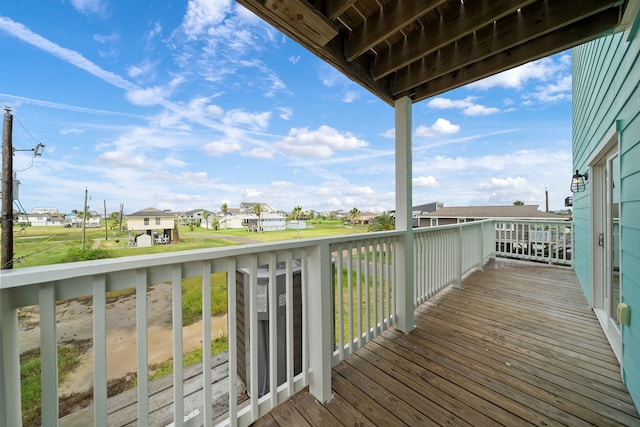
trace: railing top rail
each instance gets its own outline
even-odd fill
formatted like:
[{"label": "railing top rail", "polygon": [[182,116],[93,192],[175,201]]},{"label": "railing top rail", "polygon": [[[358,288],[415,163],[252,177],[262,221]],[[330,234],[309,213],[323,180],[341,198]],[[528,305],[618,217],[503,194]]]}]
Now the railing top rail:
[{"label": "railing top rail", "polygon": [[6,289],[29,285],[36,283],[43,283],[69,279],[86,276],[90,276],[141,269],[163,267],[168,265],[185,264],[218,260],[246,255],[292,250],[297,250],[321,244],[330,244],[351,241],[359,241],[386,236],[397,236],[403,233],[398,231],[388,231],[362,234],[353,234],[330,237],[300,239],[268,243],[252,243],[240,245],[215,248],[181,251],[88,261],[21,268],[9,270],[1,270],[0,275],[0,289]]},{"label": "railing top rail", "polygon": [[450,229],[469,227],[478,226],[476,225],[491,223],[495,221],[494,219],[482,219],[484,220],[471,221],[469,222],[452,224],[435,226],[420,227],[414,229],[414,233],[432,232]]},{"label": "railing top rail", "polygon": [[561,219],[542,218],[538,219],[525,219],[503,218],[494,218],[493,220],[497,222],[525,223],[552,223],[571,224],[571,218]]}]

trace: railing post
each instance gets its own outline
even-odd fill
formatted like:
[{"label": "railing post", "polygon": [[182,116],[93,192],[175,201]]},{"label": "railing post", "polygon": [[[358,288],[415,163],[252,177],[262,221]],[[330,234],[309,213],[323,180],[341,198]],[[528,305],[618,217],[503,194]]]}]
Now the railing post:
[{"label": "railing post", "polygon": [[332,337],[332,318],[333,314],[332,305],[332,280],[333,270],[330,250],[328,242],[323,242],[309,249],[308,272],[308,299],[307,304],[309,316],[309,365],[311,372],[311,378],[309,386],[309,390],[318,401],[325,403],[331,396],[331,377],[333,346]]},{"label": "railing post", "polygon": [[22,427],[21,408],[20,362],[19,351],[18,324],[18,317],[17,310],[11,303],[10,294],[11,290],[0,290],[0,410],[0,425]]},{"label": "railing post", "polygon": [[462,268],[464,258],[463,255],[463,247],[462,243],[463,239],[462,234],[462,226],[458,225],[457,235],[455,240],[454,255],[454,281],[453,285],[455,288],[462,289],[462,274],[463,266]]}]

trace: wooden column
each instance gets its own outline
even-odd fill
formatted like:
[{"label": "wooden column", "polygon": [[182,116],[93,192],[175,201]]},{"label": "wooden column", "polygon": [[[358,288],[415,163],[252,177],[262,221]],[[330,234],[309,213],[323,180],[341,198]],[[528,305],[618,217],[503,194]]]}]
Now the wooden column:
[{"label": "wooden column", "polygon": [[396,291],[395,305],[396,303],[397,320],[396,327],[406,333],[414,329],[414,237],[412,223],[412,100],[408,97],[403,97],[395,102],[395,122],[396,196],[396,229],[405,232],[404,237],[400,239],[396,251],[396,275],[395,279]]}]

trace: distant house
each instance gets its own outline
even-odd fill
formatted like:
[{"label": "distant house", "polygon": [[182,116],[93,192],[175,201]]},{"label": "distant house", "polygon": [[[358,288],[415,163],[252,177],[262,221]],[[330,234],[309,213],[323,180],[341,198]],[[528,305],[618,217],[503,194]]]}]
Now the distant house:
[{"label": "distant house", "polygon": [[219,213],[218,219],[220,228],[226,228],[239,229],[243,228],[242,219],[240,216],[241,212],[240,208],[229,208],[226,214]]},{"label": "distant house", "polygon": [[[258,203],[244,202],[240,204],[240,217],[243,227],[250,231],[281,231],[286,229],[286,214],[277,211],[265,203]],[[259,205],[261,210],[259,216],[254,211],[256,205]]]},{"label": "distant house", "polygon": [[[58,209],[54,208],[33,208],[31,213],[19,213],[17,217],[17,223],[24,225],[28,225],[33,227],[46,226],[75,226],[82,227],[82,219],[78,219],[73,215],[67,215],[58,212]],[[96,217],[97,218],[88,218],[86,223],[87,227],[100,227],[100,218]]]},{"label": "distant house", "polygon": [[426,213],[421,213],[417,218],[419,227],[423,227],[447,225],[468,222],[485,219],[536,220],[564,220],[569,221],[569,217],[547,212],[540,211],[538,205],[526,205],[516,206],[512,205],[500,206],[476,206],[454,207],[445,207],[441,205],[434,211]]},{"label": "distant house", "polygon": [[[147,208],[126,216],[127,222],[127,228],[130,234],[130,243],[146,245],[149,240],[152,244],[177,242],[179,239],[177,224],[177,213],[163,211],[153,208]],[[150,240],[146,238],[140,239],[138,237],[145,234],[151,236]]]},{"label": "distant house", "polygon": [[[430,226],[430,220],[421,221],[421,217],[426,214],[433,212],[444,207],[444,204],[436,201],[437,202],[431,202],[426,204],[418,205],[412,207],[412,224],[413,228],[420,227]],[[389,211],[394,217],[395,215],[395,211]]]},{"label": "distant house", "polygon": [[182,213],[178,214],[178,221],[179,225],[188,226],[192,225],[195,226],[207,227],[207,223],[210,227],[214,218],[214,214],[210,211],[203,209],[195,209]]}]

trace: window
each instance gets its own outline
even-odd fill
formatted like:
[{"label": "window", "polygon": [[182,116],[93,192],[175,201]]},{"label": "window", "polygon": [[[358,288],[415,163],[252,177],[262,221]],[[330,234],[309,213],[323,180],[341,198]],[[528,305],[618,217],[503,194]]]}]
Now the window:
[{"label": "window", "polygon": [[155,225],[160,225],[161,223],[161,218],[157,217],[155,219]]},{"label": "window", "polygon": [[149,225],[150,223],[149,218],[144,218],[144,225]]},{"label": "window", "polygon": [[431,218],[431,226],[433,227],[438,226],[438,219],[436,218]]}]

